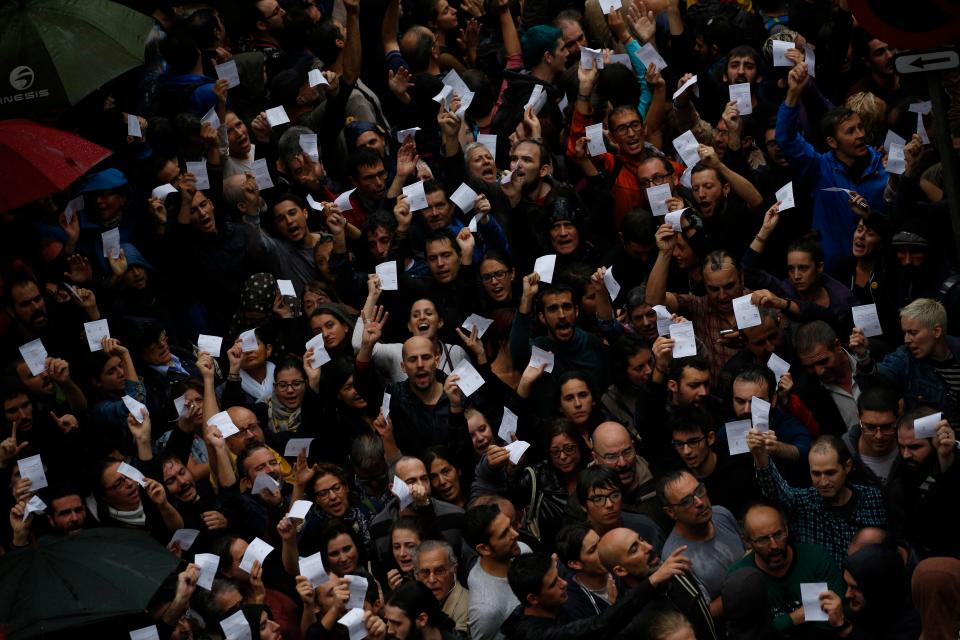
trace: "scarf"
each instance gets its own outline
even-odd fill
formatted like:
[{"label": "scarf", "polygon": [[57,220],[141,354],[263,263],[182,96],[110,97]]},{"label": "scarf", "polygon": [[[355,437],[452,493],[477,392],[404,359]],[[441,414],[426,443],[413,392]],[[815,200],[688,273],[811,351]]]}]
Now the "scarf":
[{"label": "scarf", "polygon": [[267,405],[268,413],[268,418],[271,429],[276,433],[287,432],[295,433],[299,430],[301,418],[301,406],[294,409],[290,409],[284,406],[274,392],[265,401]]},{"label": "scarf", "polygon": [[273,387],[275,367],[274,363],[268,361],[266,364],[266,372],[263,382],[258,382],[245,371],[241,369],[239,373],[243,391],[248,395],[254,398],[255,402],[266,402],[271,396],[273,392]]},{"label": "scarf", "polygon": [[142,502],[136,511],[121,511],[113,508],[108,505],[108,512],[110,517],[128,526],[142,526],[146,524],[146,516]]}]

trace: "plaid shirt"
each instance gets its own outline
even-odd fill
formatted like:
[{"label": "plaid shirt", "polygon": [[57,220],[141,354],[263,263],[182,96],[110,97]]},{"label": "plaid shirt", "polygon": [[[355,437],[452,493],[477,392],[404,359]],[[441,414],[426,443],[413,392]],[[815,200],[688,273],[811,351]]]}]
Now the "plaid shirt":
[{"label": "plaid shirt", "polygon": [[869,526],[884,528],[888,525],[884,498],[878,488],[852,484],[848,485],[853,490],[852,503],[839,510],[830,507],[815,488],[791,488],[783,478],[771,459],[766,469],[756,469],[757,477],[762,492],[765,497],[778,503],[787,511],[792,534],[796,542],[819,545],[831,553],[839,568],[847,554],[847,547],[858,529]]}]

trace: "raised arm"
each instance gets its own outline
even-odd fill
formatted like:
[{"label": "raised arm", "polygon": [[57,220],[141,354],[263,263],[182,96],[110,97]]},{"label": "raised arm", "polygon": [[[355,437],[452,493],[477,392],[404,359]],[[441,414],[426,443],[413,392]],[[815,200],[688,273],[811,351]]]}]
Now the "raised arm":
[{"label": "raised arm", "polygon": [[655,237],[659,252],[648,277],[645,300],[650,306],[663,305],[671,312],[676,312],[678,308],[678,302],[676,296],[666,291],[666,286],[670,262],[676,242],[676,234],[672,226],[668,224],[663,224],[657,229]]},{"label": "raised arm", "polygon": [[381,29],[381,39],[383,48],[385,55],[394,51],[399,51],[399,44],[397,37],[399,26],[399,22],[400,0],[388,0]]},{"label": "raised arm", "polygon": [[341,79],[351,86],[355,85],[360,73],[362,55],[361,34],[359,20],[359,0],[342,0],[347,13],[345,47],[343,54],[343,69]]},{"label": "raised arm", "polygon": [[763,197],[753,184],[744,177],[731,169],[721,161],[713,147],[699,144],[699,152],[702,163],[718,172],[729,182],[734,193],[744,200],[750,212],[757,212],[763,204]]}]

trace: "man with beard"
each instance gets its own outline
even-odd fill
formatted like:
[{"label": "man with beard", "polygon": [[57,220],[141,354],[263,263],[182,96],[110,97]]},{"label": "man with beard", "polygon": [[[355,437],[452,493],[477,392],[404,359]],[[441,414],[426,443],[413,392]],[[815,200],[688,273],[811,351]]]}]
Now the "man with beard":
[{"label": "man with beard", "polygon": [[[47,509],[47,524],[52,534],[59,536],[71,536],[83,530],[86,524],[86,508],[82,498],[74,488],[66,485],[61,485],[52,488],[44,493],[44,497],[50,504]],[[10,523],[12,531],[11,543],[13,548],[22,548],[31,545],[31,527],[35,520],[34,511],[24,518],[27,500],[23,499],[12,507],[10,514]]]},{"label": "man with beard", "polygon": [[[658,596],[645,607],[635,623],[642,629],[651,616],[665,609],[679,611],[689,620],[696,630],[696,638],[703,640],[717,640],[718,635],[707,604],[702,595],[692,574],[692,562],[682,555],[687,547],[679,547],[662,563],[650,543],[630,529],[617,528],[604,535],[599,542],[598,551],[601,562],[615,577],[619,577],[626,588],[637,589],[647,581],[657,587]],[[624,633],[622,637],[645,637],[632,633]],[[628,629],[632,631],[641,632],[632,625]]]},{"label": "man with beard", "polygon": [[[574,290],[569,285],[553,283],[540,289],[540,274],[534,272],[524,277],[522,294],[509,339],[510,353],[515,371],[522,371],[531,358],[531,346],[553,353],[555,361],[551,374],[541,376],[535,384],[531,397],[538,399],[538,407],[544,409],[540,415],[547,415],[556,407],[558,390],[556,382],[565,372],[573,370],[588,372],[592,389],[607,389],[606,351],[599,338],[576,326],[579,310]],[[537,318],[546,329],[546,335],[533,337],[533,313],[536,300]]]},{"label": "man with beard", "polygon": [[945,418],[956,428],[960,425],[960,339],[947,335],[948,319],[946,309],[938,302],[928,298],[918,298],[900,310],[900,321],[904,336],[904,344],[877,364],[871,357],[867,341],[861,329],[855,328],[850,340],[850,348],[856,356],[857,371],[862,374],[877,373],[896,385],[903,395],[907,408],[912,408],[920,404],[935,406],[945,414]]},{"label": "man with beard", "polygon": [[[417,230],[425,228],[427,234],[445,228],[456,236],[466,226],[463,221],[456,217],[454,206],[450,201],[442,184],[434,179],[424,181],[424,189],[426,196],[427,208],[419,211],[422,224]],[[480,216],[477,220],[477,233],[474,237],[476,242],[473,252],[473,262],[477,264],[488,249],[495,249],[509,255],[510,253],[505,233],[491,210],[491,203],[484,194],[479,194],[476,199],[473,210],[466,217]]]},{"label": "man with beard", "polygon": [[44,361],[45,370],[38,375],[33,375],[28,366],[21,356],[13,365],[16,375],[35,403],[48,410],[53,410],[59,413],[70,412],[82,414],[87,410],[88,402],[83,392],[71,376],[69,363],[65,359],[49,357]]},{"label": "man with beard", "polygon": [[729,567],[728,575],[744,567],[759,569],[766,579],[769,608],[775,630],[791,638],[816,638],[829,637],[826,622],[805,622],[800,587],[802,583],[826,582],[830,591],[841,594],[843,586],[838,567],[827,552],[820,545],[791,542],[786,516],[780,510],[759,502],[748,509],[744,517],[744,537],[751,553]]},{"label": "man with beard", "polygon": [[883,194],[889,177],[881,161],[881,154],[868,145],[864,128],[859,115],[847,107],[834,108],[820,121],[830,151],[819,153],[799,132],[800,98],[809,81],[808,69],[804,63],[798,63],[788,74],[788,91],[777,115],[776,141],[785,156],[800,175],[806,176],[805,187],[814,191],[813,228],[820,232],[826,271],[831,273],[837,260],[848,253],[859,218],[850,208],[849,199],[823,189],[837,187],[854,191],[866,198],[872,211],[881,214],[886,211]]},{"label": "man with beard", "polygon": [[391,594],[386,603],[383,612],[387,633],[390,640],[457,640],[461,635],[455,631],[454,621],[442,611],[437,600],[426,586],[419,582],[406,582]]},{"label": "man with beard", "polygon": [[663,546],[661,554],[667,556],[680,547],[685,548],[685,556],[691,560],[693,571],[705,600],[710,603],[711,615],[717,618],[722,616],[721,590],[728,567],[743,556],[744,548],[735,517],[726,507],[712,505],[705,484],[697,479],[688,470],[678,470],[665,475],[658,481],[657,490],[665,511],[675,523]]},{"label": "man with beard", "polygon": [[214,492],[208,480],[204,479],[198,481],[190,470],[178,457],[171,455],[161,455],[158,460],[162,476],[162,481],[173,504],[183,518],[185,528],[200,530],[200,535],[193,545],[198,550],[207,549],[212,541],[214,532],[228,528],[229,523],[220,499]]},{"label": "man with beard", "polygon": [[79,477],[83,469],[83,457],[75,454],[81,449],[82,438],[77,418],[70,414],[59,415],[51,411],[39,414],[34,403],[22,387],[5,388],[2,396],[3,412],[3,439],[0,443],[0,469],[12,465],[16,459],[40,454],[44,463],[55,475],[67,478]]},{"label": "man with beard", "polygon": [[915,424],[917,420],[938,413],[930,407],[919,407],[903,415],[898,424],[897,436],[902,462],[906,512],[905,517],[905,537],[917,545],[922,556],[958,556],[960,549],[955,533],[960,524],[956,507],[956,497],[960,491],[960,472],[955,462],[957,455],[956,435],[946,420],[940,419],[934,437],[916,438]]},{"label": "man with beard", "polygon": [[472,507],[466,512],[464,526],[464,540],[480,557],[468,576],[468,586],[470,594],[469,625],[472,640],[491,640],[503,638],[500,629],[501,625],[520,603],[510,588],[507,577],[511,561],[522,553],[518,543],[519,535],[512,525],[511,519],[493,503]]},{"label": "man with beard", "polygon": [[298,296],[302,296],[303,289],[307,283],[318,278],[319,274],[314,257],[314,250],[321,238],[321,233],[309,231],[307,205],[305,200],[292,193],[287,193],[278,197],[271,208],[269,219],[272,227],[278,237],[263,235],[262,241],[270,257],[272,263],[270,271],[278,278],[291,280]]},{"label": "man with beard", "polygon": [[[13,321],[5,333],[3,345],[13,352],[19,346],[40,337],[49,353],[75,360],[74,355],[78,355],[72,333],[60,330],[65,326],[77,324],[80,320],[87,321],[99,320],[100,316],[93,291],[77,287],[77,296],[69,295],[83,312],[83,316],[76,314],[72,305],[59,304],[50,309],[37,277],[24,271],[6,277],[4,300],[9,314]],[[67,315],[61,315],[66,307]]]},{"label": "man with beard", "polygon": [[895,71],[894,60],[897,50],[885,42],[867,33],[863,28],[854,31],[852,41],[854,52],[854,57],[858,58],[868,73],[848,89],[847,97],[860,92],[868,92],[883,100],[886,104],[892,106],[898,104],[906,95],[901,85],[899,74]]}]

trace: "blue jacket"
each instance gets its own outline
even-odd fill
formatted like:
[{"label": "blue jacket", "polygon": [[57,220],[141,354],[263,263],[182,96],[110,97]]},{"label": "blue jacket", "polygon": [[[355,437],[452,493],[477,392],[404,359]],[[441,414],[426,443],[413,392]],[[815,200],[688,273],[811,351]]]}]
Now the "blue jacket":
[{"label": "blue jacket", "polygon": [[870,163],[859,182],[855,181],[848,173],[848,169],[832,152],[820,153],[799,133],[799,106],[790,107],[782,103],[777,114],[776,133],[776,142],[794,170],[804,176],[804,187],[814,190],[813,228],[820,232],[827,272],[832,271],[837,259],[850,253],[853,234],[860,219],[849,209],[847,196],[842,192],[826,192],[821,189],[838,187],[855,191],[867,199],[872,211],[886,213],[883,193],[889,177],[881,161],[881,155],[870,147]]},{"label": "blue jacket", "polygon": [[[888,379],[902,389],[907,409],[922,405],[932,406],[944,412],[950,412],[950,399],[942,381],[930,359],[917,360],[906,345],[902,345],[876,365],[876,372]],[[954,358],[960,359],[960,338],[947,336],[947,344]],[[874,373],[866,371],[862,373]]]}]

